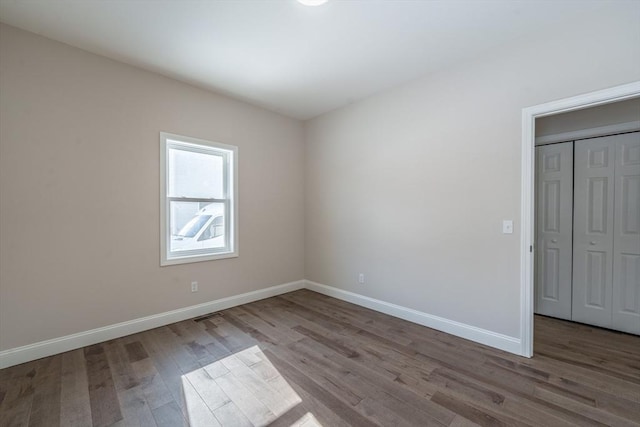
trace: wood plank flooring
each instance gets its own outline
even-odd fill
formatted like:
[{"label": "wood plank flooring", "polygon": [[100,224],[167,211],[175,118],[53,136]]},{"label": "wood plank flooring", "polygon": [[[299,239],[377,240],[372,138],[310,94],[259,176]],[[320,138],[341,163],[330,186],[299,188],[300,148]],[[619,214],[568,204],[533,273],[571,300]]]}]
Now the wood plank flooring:
[{"label": "wood plank flooring", "polygon": [[535,358],[525,359],[306,290],[302,290],[234,308],[202,318],[193,319],[12,367],[0,371],[0,426],[307,426],[505,426],[640,426],[640,337],[537,316],[535,320]]}]

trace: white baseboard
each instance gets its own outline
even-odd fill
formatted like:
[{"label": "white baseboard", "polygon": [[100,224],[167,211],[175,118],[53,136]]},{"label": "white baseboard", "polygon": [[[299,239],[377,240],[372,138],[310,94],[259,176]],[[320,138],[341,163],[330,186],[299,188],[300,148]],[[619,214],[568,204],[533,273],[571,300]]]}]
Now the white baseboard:
[{"label": "white baseboard", "polygon": [[52,355],[136,333],[214,312],[304,288],[305,280],[300,280],[221,299],[145,317],[111,325],[87,331],[61,337],[7,350],[0,352],[0,369]]},{"label": "white baseboard", "polygon": [[306,280],[306,288],[319,293],[342,300],[380,312],[453,335],[516,354],[521,356],[521,339],[508,336],[473,326],[432,315],[412,309],[379,300],[326,285]]},{"label": "white baseboard", "polygon": [[0,369],[102,342],[218,311],[305,288],[329,296],[431,328],[515,354],[521,355],[521,339],[508,336],[397,305],[307,280],[300,280],[238,295],[128,321],[7,350],[0,352]]}]

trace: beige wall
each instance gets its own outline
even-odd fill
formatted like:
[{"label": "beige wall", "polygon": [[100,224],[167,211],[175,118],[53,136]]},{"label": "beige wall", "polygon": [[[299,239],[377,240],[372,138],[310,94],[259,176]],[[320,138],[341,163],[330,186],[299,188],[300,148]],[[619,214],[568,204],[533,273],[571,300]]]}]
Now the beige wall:
[{"label": "beige wall", "polygon": [[[305,278],[513,337],[520,336],[520,259],[521,111],[526,107],[640,79],[640,28],[637,22],[639,4],[630,2],[600,16],[599,22],[580,22],[566,26],[560,34],[537,34],[535,39],[404,85],[307,122],[306,140]],[[514,219],[515,234],[501,235],[501,220]],[[357,273],[366,274],[366,284],[357,284]]]},{"label": "beige wall", "polygon": [[[300,122],[163,77],[97,56],[2,24],[0,38],[0,350],[7,349],[304,278],[303,264],[303,134]],[[160,130],[239,146],[239,174],[240,258],[159,268],[159,135]],[[190,293],[190,281],[199,280],[199,293]]]}]

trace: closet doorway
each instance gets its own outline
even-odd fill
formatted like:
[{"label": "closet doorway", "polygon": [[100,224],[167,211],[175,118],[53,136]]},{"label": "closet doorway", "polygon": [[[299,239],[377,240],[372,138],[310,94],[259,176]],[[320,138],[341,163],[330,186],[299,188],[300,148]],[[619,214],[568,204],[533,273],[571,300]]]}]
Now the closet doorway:
[{"label": "closet doorway", "polygon": [[617,102],[537,119],[535,126],[534,266],[534,313],[640,335],[640,97]]},{"label": "closet doorway", "polygon": [[[562,142],[562,139],[557,139],[558,133],[565,137],[564,141],[571,141],[610,134],[611,132],[598,135],[584,135],[583,129],[566,131],[556,129],[546,134],[541,128],[544,124],[543,120],[552,128],[554,124],[554,118],[562,118],[566,113],[595,112],[598,107],[619,106],[628,101],[640,99],[640,81],[623,85],[523,108],[522,113],[522,181],[521,218],[520,297],[520,354],[525,357],[533,357],[534,313],[535,298],[534,273],[535,222],[536,218],[535,207],[535,145],[541,143]],[[601,132],[611,125],[598,123],[600,115],[593,115],[589,120],[592,128],[598,128]],[[636,129],[640,129],[640,118],[636,115],[632,120]],[[613,133],[629,132],[634,129],[617,130]],[[620,122],[613,125],[619,128],[625,124]]]}]

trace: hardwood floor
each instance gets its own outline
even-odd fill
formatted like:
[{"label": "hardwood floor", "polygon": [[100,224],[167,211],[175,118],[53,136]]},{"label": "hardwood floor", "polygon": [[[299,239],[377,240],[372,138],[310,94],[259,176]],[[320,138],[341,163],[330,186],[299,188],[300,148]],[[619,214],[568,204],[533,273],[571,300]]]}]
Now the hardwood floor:
[{"label": "hardwood floor", "polygon": [[535,358],[525,359],[315,293],[302,290],[156,329],[12,367],[0,371],[0,426],[241,426],[262,425],[285,426],[465,426],[469,425],[594,426],[640,426],[640,337],[628,335],[544,317],[535,317]]}]

